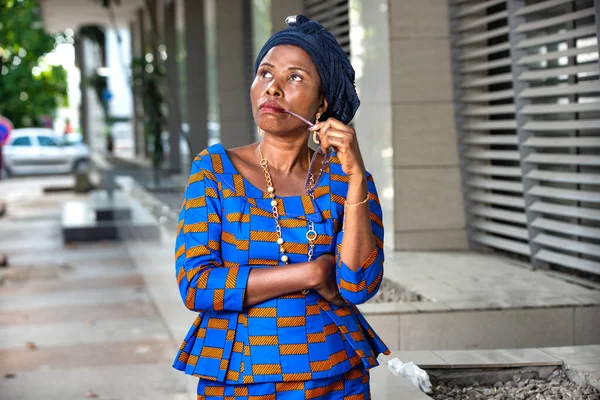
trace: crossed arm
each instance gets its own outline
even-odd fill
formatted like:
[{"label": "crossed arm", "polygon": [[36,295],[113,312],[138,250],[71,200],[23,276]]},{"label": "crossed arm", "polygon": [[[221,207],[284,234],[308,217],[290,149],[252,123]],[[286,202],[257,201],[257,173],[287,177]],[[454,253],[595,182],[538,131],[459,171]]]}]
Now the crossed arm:
[{"label": "crossed arm", "polygon": [[[254,268],[247,266],[228,266],[222,261],[220,248],[221,238],[221,208],[216,181],[208,167],[199,156],[194,162],[191,175],[185,192],[176,239],[175,261],[177,280],[182,299],[188,308],[195,311],[222,310],[238,311],[273,298],[307,289],[315,290],[328,300],[335,302],[338,291],[347,302],[354,304],[364,303],[378,291],[383,271],[383,254],[382,247],[383,229],[380,223],[381,210],[372,180],[367,180],[362,188],[363,192],[368,190],[372,199],[367,206],[361,206],[365,210],[346,215],[346,230],[337,234],[335,255],[325,255],[311,262],[264,268]],[[365,245],[362,251],[351,250],[358,244]],[[349,189],[348,197],[352,195]]]}]

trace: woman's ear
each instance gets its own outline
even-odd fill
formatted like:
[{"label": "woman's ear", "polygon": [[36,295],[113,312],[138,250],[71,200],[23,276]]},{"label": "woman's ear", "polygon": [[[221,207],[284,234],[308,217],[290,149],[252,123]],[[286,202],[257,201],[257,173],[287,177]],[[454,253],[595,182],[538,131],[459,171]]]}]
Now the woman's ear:
[{"label": "woman's ear", "polygon": [[328,103],[324,95],[323,94],[321,102],[318,109],[317,110],[318,113],[322,115],[326,112],[328,107]]}]

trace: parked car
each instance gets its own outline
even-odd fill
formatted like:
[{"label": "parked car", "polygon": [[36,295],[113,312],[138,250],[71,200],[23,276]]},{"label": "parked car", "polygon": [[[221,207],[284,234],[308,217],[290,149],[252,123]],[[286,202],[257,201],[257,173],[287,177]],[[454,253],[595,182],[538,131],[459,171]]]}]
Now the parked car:
[{"label": "parked car", "polygon": [[5,171],[10,175],[33,174],[51,174],[68,173],[78,171],[86,171],[89,167],[89,149],[84,143],[67,140],[57,134],[53,130],[45,128],[23,128],[12,130],[8,143],[2,146],[4,167]]}]

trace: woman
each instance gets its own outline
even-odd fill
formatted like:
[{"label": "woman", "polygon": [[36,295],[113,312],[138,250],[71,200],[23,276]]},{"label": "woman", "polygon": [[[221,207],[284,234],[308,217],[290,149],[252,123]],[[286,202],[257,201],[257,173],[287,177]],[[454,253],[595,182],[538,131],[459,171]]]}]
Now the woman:
[{"label": "woman", "polygon": [[[263,136],[261,142],[229,150],[217,144],[202,152],[194,161],[181,212],[176,247],[176,274],[182,298],[188,308],[199,313],[176,358],[174,367],[199,378],[198,399],[246,398],[263,399],[370,399],[368,369],[377,365],[377,354],[389,351],[355,307],[377,293],[383,274],[383,230],[380,205],[372,178],[365,171],[354,130],[346,125],[352,118],[359,104],[354,85],[354,72],[347,57],[332,35],[319,24],[303,16],[287,18],[288,28],[273,35],[264,46],[257,58],[251,96],[254,119]],[[308,149],[307,138],[312,134],[325,154],[315,154]],[[337,150],[329,163],[329,147]],[[316,167],[309,167],[314,156]]]}]

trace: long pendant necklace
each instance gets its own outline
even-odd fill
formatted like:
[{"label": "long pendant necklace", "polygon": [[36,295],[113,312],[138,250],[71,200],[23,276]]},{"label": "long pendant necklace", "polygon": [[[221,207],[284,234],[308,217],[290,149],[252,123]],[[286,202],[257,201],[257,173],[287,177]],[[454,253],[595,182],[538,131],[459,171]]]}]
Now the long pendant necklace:
[{"label": "long pendant necklace", "polygon": [[[282,228],[279,220],[278,205],[273,184],[268,164],[268,160],[264,158],[261,150],[261,146],[259,143],[258,149],[261,159],[260,164],[263,169],[267,186],[267,191],[271,200],[272,211],[276,226],[277,242],[281,256],[281,261],[288,265],[289,259],[284,246],[285,242],[282,236]],[[314,222],[307,218],[307,230],[306,237],[308,241],[308,262],[313,261],[315,241],[318,235],[314,228]],[[310,177],[310,182],[314,182],[314,177],[311,171],[309,171]],[[308,150],[308,163],[310,166],[310,150]],[[308,195],[314,200],[314,196],[312,192]],[[305,295],[308,291],[308,290],[302,291]]]}]

